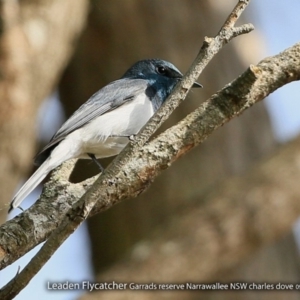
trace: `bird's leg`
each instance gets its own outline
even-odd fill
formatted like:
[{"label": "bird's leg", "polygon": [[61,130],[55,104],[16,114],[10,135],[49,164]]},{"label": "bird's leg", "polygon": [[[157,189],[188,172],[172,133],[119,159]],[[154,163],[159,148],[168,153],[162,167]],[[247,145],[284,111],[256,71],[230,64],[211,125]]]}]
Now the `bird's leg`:
[{"label": "bird's leg", "polygon": [[94,154],[91,153],[87,153],[87,154],[93,161],[100,169],[101,173],[105,170],[104,169],[100,163],[96,158]]}]

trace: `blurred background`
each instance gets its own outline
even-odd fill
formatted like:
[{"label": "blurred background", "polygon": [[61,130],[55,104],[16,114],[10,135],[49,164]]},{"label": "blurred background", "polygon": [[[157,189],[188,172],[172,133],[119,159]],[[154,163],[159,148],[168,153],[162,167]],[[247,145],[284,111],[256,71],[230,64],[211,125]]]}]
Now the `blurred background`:
[{"label": "blurred background", "polygon": [[[93,280],[103,282],[113,280],[121,282],[229,282],[299,282],[298,231],[291,218],[288,228],[272,234],[272,238],[249,241],[248,249],[239,254],[239,246],[232,252],[228,251],[223,240],[217,238],[208,227],[199,228],[189,221],[173,237],[185,251],[179,250],[175,260],[176,244],[169,242],[164,244],[165,260],[155,260],[155,255],[150,255],[152,245],[185,218],[192,220],[192,212],[198,209],[209,209],[209,204],[203,203],[207,193],[218,190],[221,184],[233,175],[242,177],[250,170],[298,135],[300,127],[299,106],[299,81],[278,90],[265,101],[256,105],[215,132],[201,145],[189,153],[161,175],[147,191],[136,199],[129,200],[87,221],[62,247],[16,299],[155,299],[287,299],[300,299],[298,292],[222,292],[146,293],[140,292],[84,294],[84,291],[47,291],[46,282]],[[32,157],[51,137],[65,119],[103,85],[120,77],[134,61],[146,58],[162,58],[175,64],[184,73],[199,52],[204,36],[215,36],[237,1],[208,0],[204,1],[140,0],[125,1],[85,0],[45,1],[11,0],[1,2],[0,66],[2,75],[0,79],[0,164],[2,169],[0,183],[2,223],[6,220],[7,204],[16,190],[33,171]],[[239,23],[250,22],[255,25],[255,32],[239,37],[225,47],[209,65],[199,79],[205,88],[192,92],[161,130],[168,128],[190,113],[215,92],[241,74],[251,63],[255,64],[267,56],[276,54],[300,40],[299,1],[253,0]],[[227,255],[226,263],[210,260],[209,246],[194,239],[193,232],[202,230],[222,250],[215,257]],[[97,173],[97,168],[88,161],[78,162],[71,181],[77,182]],[[15,275],[19,266],[24,267],[39,246],[30,253],[0,273],[1,287]],[[32,205],[41,190],[36,190],[26,201],[23,207]],[[216,218],[215,225],[222,232],[224,223]],[[232,240],[236,230],[233,223]],[[109,164],[109,159],[102,163]]]}]

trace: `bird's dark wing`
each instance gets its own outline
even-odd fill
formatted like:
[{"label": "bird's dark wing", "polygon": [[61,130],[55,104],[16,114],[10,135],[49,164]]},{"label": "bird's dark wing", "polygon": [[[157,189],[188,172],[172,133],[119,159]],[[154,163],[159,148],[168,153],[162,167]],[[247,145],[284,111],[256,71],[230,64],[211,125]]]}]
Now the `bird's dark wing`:
[{"label": "bird's dark wing", "polygon": [[97,92],[85,103],[66,121],[52,138],[50,141],[34,159],[35,164],[39,165],[43,163],[60,141],[61,141],[70,133],[80,128],[94,119],[134,99],[139,94],[146,91],[148,85],[147,81],[143,79],[123,78],[109,84]]}]

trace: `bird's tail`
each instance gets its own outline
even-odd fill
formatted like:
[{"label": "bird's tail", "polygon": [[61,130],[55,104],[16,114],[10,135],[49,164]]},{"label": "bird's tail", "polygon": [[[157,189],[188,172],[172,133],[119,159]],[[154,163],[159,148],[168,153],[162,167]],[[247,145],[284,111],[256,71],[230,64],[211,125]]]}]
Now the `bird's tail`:
[{"label": "bird's tail", "polygon": [[13,209],[19,207],[22,202],[37,186],[47,175],[53,168],[54,167],[49,164],[50,160],[48,158],[36,171],[25,183],[17,193],[11,202],[10,207],[8,212],[9,212]]}]

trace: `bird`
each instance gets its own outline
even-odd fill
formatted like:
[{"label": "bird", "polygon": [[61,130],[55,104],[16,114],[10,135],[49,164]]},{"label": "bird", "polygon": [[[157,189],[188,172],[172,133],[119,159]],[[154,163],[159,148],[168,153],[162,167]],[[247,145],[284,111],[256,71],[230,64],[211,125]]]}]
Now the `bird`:
[{"label": "bird", "polygon": [[[137,62],[130,67],[121,78],[108,84],[93,95],[82,105],[78,108],[53,136],[48,144],[35,156],[34,163],[39,167],[14,196],[10,204],[9,212],[13,209],[19,207],[22,202],[51,171],[66,161],[73,158],[91,158],[103,172],[103,168],[97,159],[118,155],[128,143],[131,137],[136,135],[163,103],[176,85],[183,77],[182,73],[170,62],[160,59],[145,59]],[[200,83],[195,82],[192,87],[202,87]]]}]

